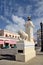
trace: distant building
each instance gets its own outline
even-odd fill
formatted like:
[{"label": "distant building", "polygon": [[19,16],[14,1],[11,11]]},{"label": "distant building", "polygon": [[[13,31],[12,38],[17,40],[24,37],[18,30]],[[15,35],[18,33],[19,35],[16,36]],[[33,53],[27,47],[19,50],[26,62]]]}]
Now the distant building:
[{"label": "distant building", "polygon": [[19,39],[20,37],[20,35],[16,33],[10,32],[12,31],[4,30],[0,30],[0,36],[6,37],[15,38]]},{"label": "distant building", "polygon": [[41,30],[39,30],[41,29],[37,30],[37,43],[39,47],[41,44]]},{"label": "distant building", "polygon": [[20,35],[16,33],[11,32],[7,30],[0,30],[0,48],[5,47],[11,47],[9,46],[13,47],[12,46],[14,47],[17,41],[20,40]]}]

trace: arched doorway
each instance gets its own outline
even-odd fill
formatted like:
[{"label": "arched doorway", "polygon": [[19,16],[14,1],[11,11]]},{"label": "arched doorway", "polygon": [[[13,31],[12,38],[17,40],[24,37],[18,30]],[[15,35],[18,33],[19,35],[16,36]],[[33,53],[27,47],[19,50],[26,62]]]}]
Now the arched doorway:
[{"label": "arched doorway", "polygon": [[4,42],[5,48],[9,48],[9,43],[5,43]]}]

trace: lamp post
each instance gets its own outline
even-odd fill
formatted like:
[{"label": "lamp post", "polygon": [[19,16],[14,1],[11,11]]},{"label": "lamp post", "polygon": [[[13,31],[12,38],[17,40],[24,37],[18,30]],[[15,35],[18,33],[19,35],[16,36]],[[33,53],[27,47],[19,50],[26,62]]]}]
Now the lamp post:
[{"label": "lamp post", "polygon": [[43,53],[43,28],[42,30],[43,26],[43,23],[42,22],[40,23],[41,29],[41,50]]}]

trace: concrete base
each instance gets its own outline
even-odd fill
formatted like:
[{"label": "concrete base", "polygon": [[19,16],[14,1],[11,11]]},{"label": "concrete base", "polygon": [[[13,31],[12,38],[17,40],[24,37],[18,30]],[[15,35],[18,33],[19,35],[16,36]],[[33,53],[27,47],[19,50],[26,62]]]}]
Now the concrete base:
[{"label": "concrete base", "polygon": [[35,49],[34,42],[24,41],[24,43],[18,43],[17,46],[17,50],[24,50],[22,51],[24,52],[20,53],[17,52],[16,56],[16,60],[19,61],[26,62],[35,57],[36,55]]},{"label": "concrete base", "polygon": [[36,56],[35,52],[33,52],[26,55],[22,54],[17,53],[19,54],[16,54],[16,59],[17,61],[26,62],[35,57]]},{"label": "concrete base", "polygon": [[29,61],[30,60],[36,56],[35,52],[31,53],[30,53],[26,55],[25,56],[25,62]]},{"label": "concrete base", "polygon": [[21,54],[16,54],[16,60],[18,61],[25,62],[25,55]]}]

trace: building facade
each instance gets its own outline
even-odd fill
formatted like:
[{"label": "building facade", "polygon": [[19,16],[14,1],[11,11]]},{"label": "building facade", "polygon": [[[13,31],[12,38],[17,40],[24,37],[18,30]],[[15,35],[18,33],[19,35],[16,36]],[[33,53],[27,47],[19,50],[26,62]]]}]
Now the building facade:
[{"label": "building facade", "polygon": [[16,33],[11,32],[7,30],[0,30],[0,36],[7,37],[15,38],[19,39],[20,37],[20,35]]},{"label": "building facade", "polygon": [[41,29],[37,30],[37,45],[40,46],[41,46],[41,30],[39,30]]},{"label": "building facade", "polygon": [[6,47],[6,48],[10,47],[14,47],[15,43],[16,45],[17,40],[21,39],[20,38],[20,35],[16,33],[11,32],[6,30],[0,30],[0,48],[2,48]]}]

